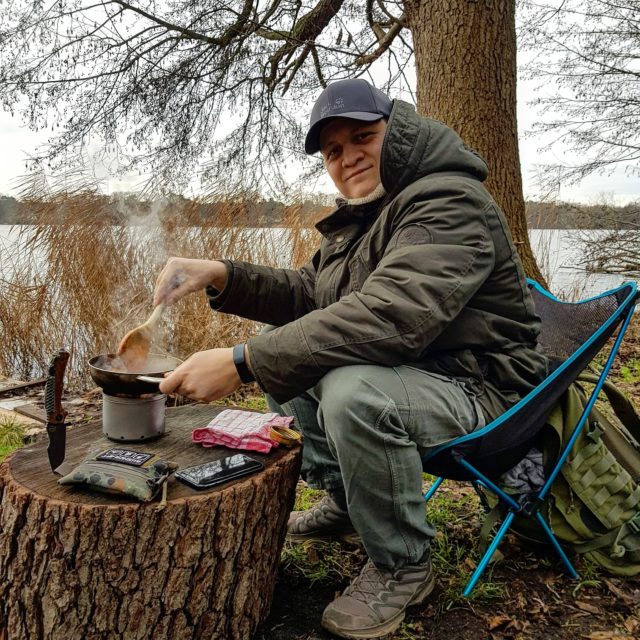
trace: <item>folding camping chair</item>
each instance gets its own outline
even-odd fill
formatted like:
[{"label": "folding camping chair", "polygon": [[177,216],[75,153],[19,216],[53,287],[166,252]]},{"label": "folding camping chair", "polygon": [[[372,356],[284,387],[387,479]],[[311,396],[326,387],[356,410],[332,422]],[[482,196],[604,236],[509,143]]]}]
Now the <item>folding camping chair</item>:
[{"label": "folding camping chair", "polygon": [[[549,359],[549,374],[543,382],[501,416],[482,428],[436,448],[422,459],[425,472],[439,476],[425,495],[427,501],[432,497],[444,479],[469,481],[493,492],[508,510],[503,521],[463,592],[466,597],[470,594],[517,514],[522,513],[535,518],[573,578],[577,579],[578,575],[539,509],[587,420],[592,408],[609,372],[630,321],[638,295],[636,283],[629,282],[595,297],[575,303],[562,302],[533,281],[528,280],[529,288],[533,297],[536,310],[542,321],[539,343]],[[522,506],[497,486],[499,477],[519,462],[533,446],[555,403],[600,351],[617,328],[618,332],[598,380],[569,440],[557,459],[542,488]]]}]

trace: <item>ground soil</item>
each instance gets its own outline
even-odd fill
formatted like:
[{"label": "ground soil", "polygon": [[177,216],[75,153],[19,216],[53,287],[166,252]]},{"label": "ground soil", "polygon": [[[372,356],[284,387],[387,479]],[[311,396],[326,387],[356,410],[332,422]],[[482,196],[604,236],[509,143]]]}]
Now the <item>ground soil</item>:
[{"label": "ground soil", "polygon": [[[582,638],[590,640],[619,640],[640,637],[640,578],[623,579],[602,574],[592,585],[577,583],[565,575],[561,566],[551,557],[540,559],[528,549],[523,549],[515,538],[509,537],[501,546],[506,556],[491,573],[490,580],[503,588],[503,593],[491,599],[467,600],[461,597],[452,598],[446,584],[437,586],[427,603],[410,609],[402,629],[387,638],[395,640],[425,639],[472,640],[486,639],[571,640]],[[324,581],[313,584],[281,564],[270,616],[256,636],[256,640],[302,640],[329,639],[335,637],[321,628],[320,623],[323,609],[348,583],[348,579]]]}]

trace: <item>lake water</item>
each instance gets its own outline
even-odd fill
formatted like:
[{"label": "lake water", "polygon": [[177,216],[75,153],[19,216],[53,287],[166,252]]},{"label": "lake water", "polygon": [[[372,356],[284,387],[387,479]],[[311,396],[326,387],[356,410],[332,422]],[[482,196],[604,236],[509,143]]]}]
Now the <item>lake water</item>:
[{"label": "lake water", "polygon": [[[529,231],[533,251],[549,284],[550,290],[559,297],[571,300],[590,297],[606,290],[613,288],[626,280],[635,278],[621,275],[588,272],[583,268],[575,268],[582,258],[578,232],[574,230],[558,230],[534,229]],[[18,228],[0,224],[0,277],[10,279],[12,269],[16,269],[17,259],[15,253]],[[284,229],[274,229],[273,233],[284,239],[287,235]],[[253,233],[249,228],[246,233]]]},{"label": "lake water", "polygon": [[562,299],[573,300],[588,298],[613,288],[628,280],[637,279],[632,275],[600,273],[587,271],[581,263],[583,256],[579,230],[531,229],[529,233],[532,249],[552,293]]}]

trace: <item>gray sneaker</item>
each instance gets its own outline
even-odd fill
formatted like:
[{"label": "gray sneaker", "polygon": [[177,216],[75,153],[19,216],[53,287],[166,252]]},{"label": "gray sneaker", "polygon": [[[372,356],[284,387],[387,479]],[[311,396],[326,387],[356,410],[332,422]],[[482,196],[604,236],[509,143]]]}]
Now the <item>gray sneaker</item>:
[{"label": "gray sneaker", "polygon": [[396,630],[403,621],[407,607],[423,602],[436,585],[429,553],[427,559],[419,564],[406,566],[400,569],[389,572],[378,569],[371,560],[367,561],[361,572],[345,590],[343,594],[337,598],[325,609],[322,619],[322,626],[334,634],[343,638],[354,639],[378,638]]},{"label": "gray sneaker", "polygon": [[340,538],[349,538],[356,535],[347,511],[341,508],[328,493],[315,505],[304,511],[295,511],[290,514],[287,527],[287,540],[295,542],[300,542],[308,540],[326,540]]}]

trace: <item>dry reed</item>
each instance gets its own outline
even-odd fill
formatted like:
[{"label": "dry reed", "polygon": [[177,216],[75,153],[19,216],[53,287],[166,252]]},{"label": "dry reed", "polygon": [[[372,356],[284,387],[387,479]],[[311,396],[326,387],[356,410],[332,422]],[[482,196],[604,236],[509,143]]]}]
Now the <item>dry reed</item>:
[{"label": "dry reed", "polygon": [[[31,224],[19,228],[17,241],[3,247],[0,263],[0,325],[3,345],[0,351],[0,374],[25,379],[45,375],[49,355],[64,345],[71,351],[66,384],[79,389],[90,385],[86,360],[92,355],[113,351],[126,331],[143,321],[150,314],[155,280],[168,257],[223,258],[294,268],[309,259],[320,239],[311,224],[323,211],[302,215],[300,207],[292,206],[283,210],[277,228],[258,225],[255,204],[243,196],[207,203],[177,199],[147,204],[105,197],[89,191],[23,201],[22,206]],[[204,293],[188,296],[166,312],[163,321],[164,334],[157,350],[183,358],[202,349],[233,345],[259,330],[256,323],[210,311]]]}]

